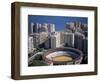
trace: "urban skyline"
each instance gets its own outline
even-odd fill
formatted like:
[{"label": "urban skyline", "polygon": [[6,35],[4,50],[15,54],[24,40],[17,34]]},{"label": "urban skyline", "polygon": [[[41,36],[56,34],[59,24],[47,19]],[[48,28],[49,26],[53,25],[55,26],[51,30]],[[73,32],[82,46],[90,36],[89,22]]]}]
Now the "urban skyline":
[{"label": "urban skyline", "polygon": [[88,24],[88,18],[86,17],[71,17],[67,16],[69,17],[65,16],[47,16],[43,15],[45,16],[41,15],[28,15],[28,26],[29,32],[30,34],[31,25],[32,21],[34,23],[40,23],[41,24],[46,23],[50,23],[55,24],[55,30],[58,31],[65,30],[66,23],[75,22],[76,22],[76,21],[81,23],[84,24]]},{"label": "urban skyline", "polygon": [[[82,26],[78,25],[75,26],[81,26],[79,27],[74,27],[74,25],[72,29],[72,22],[71,24],[70,22],[71,26],[70,24],[70,28],[67,29],[67,27],[65,31],[56,31],[55,29],[55,25],[53,24],[52,23],[50,28],[50,25],[49,28],[47,23],[44,23],[47,25],[43,25],[43,27],[39,24],[41,23],[36,23],[36,25],[33,23],[32,22],[31,28],[31,32],[29,36],[29,43],[31,38],[32,39],[33,39],[32,43],[34,44],[34,48],[39,48],[37,47],[43,48],[47,48],[45,49],[60,47],[64,45],[67,45],[69,47],[73,47],[77,48],[81,50],[83,49],[83,43],[85,42],[83,42],[85,38],[87,41],[87,36],[84,36],[88,33],[87,32],[86,30],[84,34],[84,30],[80,31],[81,28],[80,27]],[[50,29],[51,27],[53,29]],[[43,29],[45,30],[42,30]],[[47,47],[48,46],[50,47]]]}]

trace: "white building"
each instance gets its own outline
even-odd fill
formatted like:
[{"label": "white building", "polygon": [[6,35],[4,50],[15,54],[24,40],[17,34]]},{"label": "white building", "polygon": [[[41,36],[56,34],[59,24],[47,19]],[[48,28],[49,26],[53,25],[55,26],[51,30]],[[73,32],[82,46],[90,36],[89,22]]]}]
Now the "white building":
[{"label": "white building", "polygon": [[36,23],[35,32],[38,33],[39,33],[41,28],[42,28],[42,25],[40,23]]},{"label": "white building", "polygon": [[41,30],[42,28],[42,32],[48,32],[48,23],[43,23]]},{"label": "white building", "polygon": [[31,34],[35,33],[39,33],[41,28],[41,24],[39,23],[33,23],[32,21],[31,26]]},{"label": "white building", "polygon": [[44,44],[47,39],[48,35],[48,33],[46,32],[42,32],[40,33],[34,33],[33,35],[34,47],[37,48],[40,46],[42,46],[43,42]]},{"label": "white building", "polygon": [[60,32],[60,44],[64,44],[64,32]]},{"label": "white building", "polygon": [[33,34],[33,31],[34,23],[31,23],[31,34]]},{"label": "white building", "polygon": [[56,32],[52,35],[51,36],[51,48],[56,48],[60,46],[60,32]]},{"label": "white building", "polygon": [[32,53],[34,49],[33,38],[34,37],[30,36],[28,38],[28,53]]},{"label": "white building", "polygon": [[35,33],[46,32],[55,32],[55,24],[47,23],[39,24],[41,23],[33,23],[32,21],[31,26],[31,34]]},{"label": "white building", "polygon": [[38,48],[39,44],[39,42],[40,34],[38,33],[34,33],[33,35],[34,47],[37,48]]},{"label": "white building", "polygon": [[48,32],[55,32],[55,24],[48,24]]}]

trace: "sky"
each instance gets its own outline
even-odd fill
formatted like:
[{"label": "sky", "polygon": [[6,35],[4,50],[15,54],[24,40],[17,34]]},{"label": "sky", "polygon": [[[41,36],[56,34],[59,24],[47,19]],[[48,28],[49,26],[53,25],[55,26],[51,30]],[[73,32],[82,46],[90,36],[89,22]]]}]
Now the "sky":
[{"label": "sky", "polygon": [[36,23],[42,23],[40,24],[47,23],[51,23],[55,24],[55,27],[56,31],[64,30],[65,28],[65,24],[69,22],[79,22],[87,24],[88,22],[88,18],[86,17],[76,17],[62,16],[53,16],[39,15],[28,15],[28,27],[30,31],[31,26],[31,22]]}]

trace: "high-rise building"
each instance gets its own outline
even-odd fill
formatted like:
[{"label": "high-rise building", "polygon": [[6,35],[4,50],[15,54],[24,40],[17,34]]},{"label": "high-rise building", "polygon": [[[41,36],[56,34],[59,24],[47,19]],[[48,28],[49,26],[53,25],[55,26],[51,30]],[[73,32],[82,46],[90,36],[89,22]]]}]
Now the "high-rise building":
[{"label": "high-rise building", "polygon": [[51,36],[51,48],[56,48],[60,46],[60,32],[56,32],[52,35]]},{"label": "high-rise building", "polygon": [[41,32],[42,24],[38,23],[37,22],[38,29],[37,27],[38,33],[40,33]]},{"label": "high-rise building", "polygon": [[42,32],[40,30],[42,27],[43,26],[39,23],[36,23],[36,33]]},{"label": "high-rise building", "polygon": [[55,32],[55,24],[47,23],[39,24],[41,23],[33,23],[32,21],[31,26],[31,34],[35,33],[48,32]]},{"label": "high-rise building", "polygon": [[45,42],[45,47],[43,47],[47,49],[51,48],[51,38],[49,36]]},{"label": "high-rise building", "polygon": [[41,24],[39,23],[31,23],[31,34],[35,33],[39,33],[41,28]]},{"label": "high-rise building", "polygon": [[32,53],[34,49],[33,37],[31,36],[29,36],[28,39],[28,53]]},{"label": "high-rise building", "polygon": [[33,29],[34,23],[31,23],[31,34],[33,34]]},{"label": "high-rise building", "polygon": [[33,35],[34,47],[37,48],[38,48],[39,44],[39,42],[40,34],[38,33],[34,33]]},{"label": "high-rise building", "polygon": [[66,46],[71,47],[73,47],[74,43],[74,33],[69,33],[65,32],[64,35],[64,44],[65,42]]},{"label": "high-rise building", "polygon": [[60,44],[62,44],[63,46],[64,42],[64,32],[60,32]]},{"label": "high-rise building", "polygon": [[47,40],[48,34],[49,33],[43,32],[39,33],[34,33],[33,35],[34,47],[36,48],[40,47],[44,47],[45,41]]},{"label": "high-rise building", "polygon": [[83,49],[83,40],[85,37],[83,34],[79,33],[75,33],[74,36],[74,47],[82,51]]},{"label": "high-rise building", "polygon": [[47,40],[48,34],[47,32],[42,32],[39,34],[39,38],[38,41],[39,39],[39,44],[41,44],[45,42]]},{"label": "high-rise building", "polygon": [[83,31],[88,31],[88,27],[87,24],[82,24],[82,27],[81,27]]},{"label": "high-rise building", "polygon": [[48,32],[55,32],[55,24],[48,24]]},{"label": "high-rise building", "polygon": [[82,26],[81,22],[75,22],[75,32],[78,32],[83,33],[83,31],[82,28],[81,30]]},{"label": "high-rise building", "polygon": [[75,22],[74,24],[75,28],[81,28],[81,22]]},{"label": "high-rise building", "polygon": [[43,23],[41,30],[42,28],[42,32],[48,32],[48,23]]},{"label": "high-rise building", "polygon": [[66,32],[73,32],[74,34],[75,30],[75,23],[73,22],[70,22],[66,23]]}]

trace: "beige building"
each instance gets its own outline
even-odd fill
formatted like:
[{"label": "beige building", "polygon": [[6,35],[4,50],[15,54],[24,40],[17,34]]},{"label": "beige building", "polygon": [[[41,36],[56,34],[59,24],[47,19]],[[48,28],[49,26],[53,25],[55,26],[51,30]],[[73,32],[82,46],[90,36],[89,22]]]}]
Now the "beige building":
[{"label": "beige building", "polygon": [[40,44],[44,43],[47,39],[48,37],[48,33],[46,32],[42,32],[39,34],[39,38],[38,41],[39,39],[39,44]]},{"label": "beige building", "polygon": [[56,48],[60,46],[60,32],[56,32],[52,35],[51,36],[51,48]]},{"label": "beige building", "polygon": [[38,48],[38,46],[46,41],[48,36],[48,33],[44,32],[40,32],[42,33],[36,33],[33,35],[34,47],[37,48]]}]

